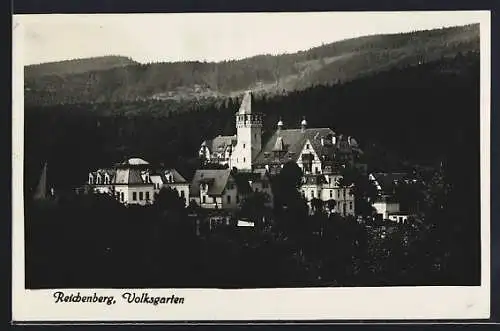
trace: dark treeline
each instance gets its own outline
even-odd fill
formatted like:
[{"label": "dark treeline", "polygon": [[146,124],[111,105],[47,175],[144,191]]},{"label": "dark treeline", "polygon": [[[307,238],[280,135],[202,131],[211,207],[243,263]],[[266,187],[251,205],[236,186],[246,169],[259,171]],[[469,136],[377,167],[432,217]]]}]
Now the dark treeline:
[{"label": "dark treeline", "polygon": [[288,91],[302,89],[315,85],[349,81],[370,73],[374,73],[393,68],[401,68],[407,65],[434,61],[442,57],[452,57],[461,52],[477,51],[479,47],[479,25],[455,27],[399,34],[369,36],[336,42],[292,54],[270,55],[260,55],[240,60],[217,62],[195,62],[155,63],[122,65],[129,63],[128,59],[108,57],[95,59],[95,68],[93,69],[91,60],[75,60],[27,67],[25,81],[25,101],[26,105],[92,103],[142,100],[154,97],[169,98],[196,98],[202,95],[209,97],[220,96],[229,96],[247,89],[259,90],[269,94],[281,93],[283,89]]}]

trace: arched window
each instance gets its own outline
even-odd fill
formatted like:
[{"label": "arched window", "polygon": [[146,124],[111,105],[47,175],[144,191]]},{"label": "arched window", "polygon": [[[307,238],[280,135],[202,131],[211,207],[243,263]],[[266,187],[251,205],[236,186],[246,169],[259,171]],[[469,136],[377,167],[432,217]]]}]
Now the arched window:
[{"label": "arched window", "polygon": [[89,179],[88,180],[89,184],[94,184],[94,180],[92,175],[89,175]]}]

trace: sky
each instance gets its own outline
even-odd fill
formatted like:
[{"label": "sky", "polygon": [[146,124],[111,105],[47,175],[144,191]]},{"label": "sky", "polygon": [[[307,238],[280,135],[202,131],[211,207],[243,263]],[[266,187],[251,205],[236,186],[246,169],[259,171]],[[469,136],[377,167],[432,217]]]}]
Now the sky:
[{"label": "sky", "polygon": [[483,12],[450,11],[446,12],[335,12],[297,13],[185,13],[163,14],[66,14],[20,15],[14,16],[14,24],[20,23],[24,32],[24,65],[64,60],[109,55],[123,55],[141,63],[154,62],[168,62],[198,60],[203,61],[218,61],[243,58],[260,54],[277,54],[294,52],[344,39],[367,35],[404,32],[478,23]]}]

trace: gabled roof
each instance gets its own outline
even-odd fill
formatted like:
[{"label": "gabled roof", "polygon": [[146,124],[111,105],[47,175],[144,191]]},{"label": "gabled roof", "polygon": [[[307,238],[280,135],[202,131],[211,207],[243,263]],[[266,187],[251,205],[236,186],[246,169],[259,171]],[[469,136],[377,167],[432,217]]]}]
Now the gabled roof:
[{"label": "gabled roof", "polygon": [[227,184],[230,177],[230,169],[200,169],[195,172],[193,179],[191,183],[191,187],[190,192],[192,196],[198,196],[200,192],[200,184],[205,182],[209,185],[208,192],[209,195],[220,195],[224,190]]},{"label": "gabled roof", "polygon": [[237,137],[236,135],[228,136],[221,136],[219,135],[213,139],[204,141],[203,144],[208,147],[211,153],[216,152],[224,152],[226,148],[226,147],[230,146],[233,147],[236,145],[237,141]]},{"label": "gabled roof", "polygon": [[[276,131],[263,147],[260,153],[256,157],[253,162],[256,164],[264,164],[283,163],[289,161],[297,161],[299,155],[306,141],[309,140],[316,151],[321,147],[321,139],[319,138],[335,134],[330,128],[309,128],[304,130],[298,129],[283,129]],[[285,149],[286,153],[272,153],[277,145]]]},{"label": "gabled roof", "polygon": [[390,195],[394,193],[394,190],[398,182],[404,180],[407,175],[404,173],[373,173],[372,175],[376,182],[377,188],[381,194],[386,195]]}]

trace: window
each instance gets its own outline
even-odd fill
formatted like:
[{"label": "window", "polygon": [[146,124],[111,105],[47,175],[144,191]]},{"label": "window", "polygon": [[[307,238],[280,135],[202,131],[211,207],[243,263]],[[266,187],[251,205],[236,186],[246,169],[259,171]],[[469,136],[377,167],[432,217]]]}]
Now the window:
[{"label": "window", "polygon": [[202,199],[202,203],[206,203],[206,196],[203,196]]},{"label": "window", "polygon": [[236,202],[239,203],[240,201],[238,194],[236,197]]},{"label": "window", "polygon": [[246,158],[244,156],[243,160],[244,164],[246,162]]},{"label": "window", "polygon": [[144,197],[144,196],[143,192],[139,192],[139,200],[142,201]]},{"label": "window", "polygon": [[319,168],[317,167],[315,167],[315,173],[318,174],[319,174]]},{"label": "window", "polygon": [[351,210],[352,212],[353,208],[353,203],[351,202],[349,202],[349,210]]},{"label": "window", "polygon": [[149,201],[150,199],[150,197],[149,192],[146,192],[146,200]]},{"label": "window", "polygon": [[133,201],[135,201],[137,200],[137,193],[135,192],[133,192],[133,197],[132,195]]},{"label": "window", "polygon": [[258,134],[254,133],[254,138],[257,139],[257,135]]},{"label": "window", "polygon": [[243,143],[243,150],[246,146],[245,143]]},{"label": "window", "polygon": [[183,198],[185,198],[185,194],[183,190],[180,191],[180,196]]},{"label": "window", "polygon": [[311,198],[314,198],[314,190],[311,190],[310,192]]},{"label": "window", "polygon": [[124,192],[120,192],[120,199],[123,203],[124,199]]},{"label": "window", "polygon": [[227,203],[230,204],[231,202],[231,197],[229,194],[227,197]]},{"label": "window", "polygon": [[330,198],[333,198],[333,190],[330,190]]},{"label": "window", "polygon": [[89,176],[89,184],[93,184],[93,177],[91,176]]},{"label": "window", "polygon": [[306,149],[310,149],[310,144],[306,144]]}]

